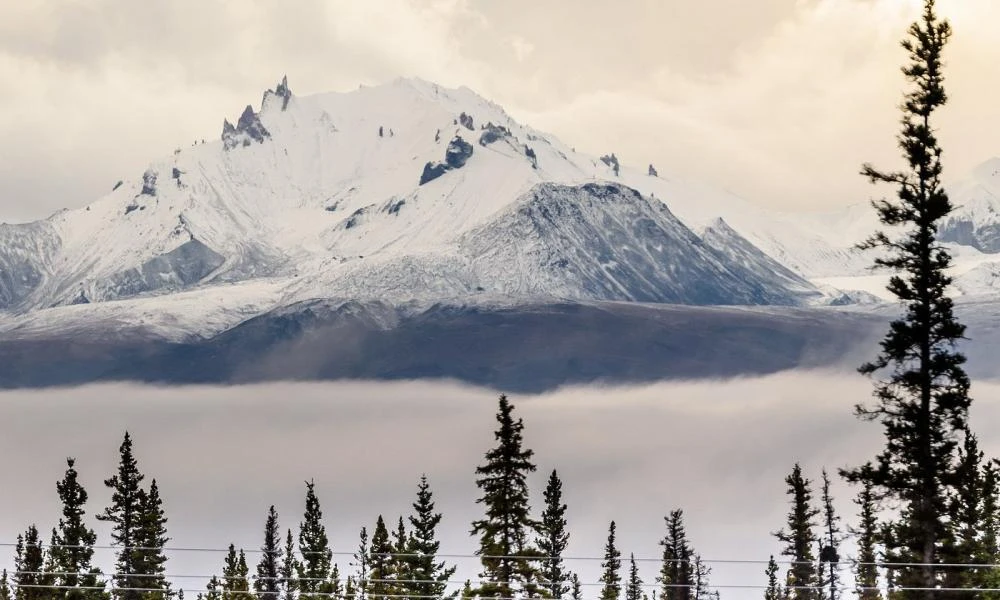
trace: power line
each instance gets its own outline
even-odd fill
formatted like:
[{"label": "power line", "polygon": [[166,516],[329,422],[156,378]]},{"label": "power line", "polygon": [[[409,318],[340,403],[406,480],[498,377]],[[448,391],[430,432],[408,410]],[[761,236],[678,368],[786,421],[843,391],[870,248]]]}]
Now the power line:
[{"label": "power line", "polygon": [[[457,559],[480,559],[542,561],[605,561],[605,556],[531,556],[503,555],[457,554],[438,553],[434,554],[381,552],[369,554],[373,557],[400,558],[416,558],[427,557]],[[21,547],[44,548],[91,548],[97,550],[117,550],[180,552],[228,553],[230,548],[190,547],[165,547],[53,544],[49,543],[27,544],[21,543]],[[858,562],[847,557],[834,565],[869,566],[892,568],[923,567],[927,566],[949,568],[1000,568],[1000,563],[914,563],[892,562]],[[747,559],[665,559],[661,557],[635,557],[635,562],[680,563],[693,563],[697,561],[706,564],[751,564],[768,565],[771,560]],[[328,554],[334,556],[354,557],[354,553],[346,551],[298,551],[300,555]],[[778,565],[819,564],[829,565],[827,562],[811,561],[774,560]],[[283,555],[285,550],[271,551],[252,549],[239,549],[246,554],[270,554]],[[0,547],[18,547],[18,543],[0,542]]]}]

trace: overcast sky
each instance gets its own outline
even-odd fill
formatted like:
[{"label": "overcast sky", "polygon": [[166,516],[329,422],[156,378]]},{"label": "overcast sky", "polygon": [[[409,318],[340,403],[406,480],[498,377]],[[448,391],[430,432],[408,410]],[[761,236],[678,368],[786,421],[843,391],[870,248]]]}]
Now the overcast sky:
[{"label": "overcast sky", "polygon": [[[863,160],[895,166],[894,139],[901,88],[899,40],[916,6],[917,0],[545,0],[303,0],[295,2],[256,0],[24,0],[0,5],[0,221],[27,220],[92,201],[123,176],[137,176],[149,162],[195,140],[218,138],[223,118],[234,118],[286,73],[295,94],[344,90],[414,75],[450,86],[467,85],[504,106],[516,117],[590,153],[615,151],[624,162],[642,167],[652,161],[663,172],[709,181],[770,207],[823,209],[866,200],[872,193],[856,173]],[[950,103],[939,121],[948,175],[956,177],[1000,151],[1000,112],[997,108],[1000,4],[994,0],[939,0],[940,11],[954,22],[955,38],[947,53]]]}]

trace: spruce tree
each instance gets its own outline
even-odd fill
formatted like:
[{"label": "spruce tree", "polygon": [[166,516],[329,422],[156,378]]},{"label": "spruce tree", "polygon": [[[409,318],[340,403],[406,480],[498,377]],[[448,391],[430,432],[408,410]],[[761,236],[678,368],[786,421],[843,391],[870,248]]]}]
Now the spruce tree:
[{"label": "spruce tree", "polygon": [[630,562],[629,575],[626,584],[625,600],[642,600],[643,592],[643,583],[640,577],[634,554],[630,554]]},{"label": "spruce tree", "polygon": [[781,587],[778,577],[779,568],[772,554],[769,559],[765,573],[767,576],[767,586],[764,593],[764,600],[784,600],[784,592]]},{"label": "spruce tree", "polygon": [[683,521],[683,510],[675,509],[665,518],[666,528],[666,534],[659,544],[663,547],[661,568],[658,581],[661,585],[661,600],[689,600],[693,599],[694,586],[693,563],[694,553],[688,541]]},{"label": "spruce tree", "polygon": [[0,600],[13,600],[13,593],[10,584],[7,569],[3,569],[0,573]]},{"label": "spruce tree", "polygon": [[865,477],[861,479],[862,487],[854,501],[858,508],[858,527],[850,531],[857,537],[857,556],[855,569],[856,591],[858,600],[881,600],[881,593],[878,588],[879,579],[877,566],[878,556],[877,550],[880,528],[877,515],[876,499],[871,478]]},{"label": "spruce tree", "polygon": [[619,600],[621,593],[621,576],[620,572],[621,566],[621,554],[616,545],[616,524],[612,520],[609,527],[609,533],[605,548],[604,559],[602,563],[602,575],[600,580],[603,585],[599,600]]},{"label": "spruce tree", "polygon": [[319,501],[315,493],[313,480],[305,483],[307,488],[305,511],[299,534],[299,549],[302,559],[296,563],[299,595],[300,600],[324,600],[323,594],[329,594],[329,577],[332,566],[332,552],[322,520],[322,513]]},{"label": "spruce tree", "polygon": [[297,596],[297,587],[296,574],[298,570],[297,561],[295,555],[294,537],[290,528],[287,532],[282,561],[280,569],[281,585],[280,600],[294,600]]},{"label": "spruce tree", "polygon": [[273,504],[269,509],[265,524],[264,541],[261,547],[261,557],[257,565],[254,587],[258,600],[278,600],[281,586],[281,548],[281,544],[277,513]]},{"label": "spruce tree", "polygon": [[897,172],[882,172],[867,164],[861,173],[873,183],[886,183],[897,187],[897,199],[873,202],[881,222],[893,232],[876,232],[863,247],[883,249],[874,264],[893,272],[887,289],[905,305],[904,316],[892,322],[876,359],[860,368],[863,374],[883,377],[875,382],[874,404],[857,406],[859,416],[882,423],[886,443],[870,470],[855,469],[845,474],[856,482],[867,472],[879,493],[900,506],[898,516],[889,523],[885,539],[887,562],[916,565],[895,568],[891,579],[902,588],[922,588],[899,592],[904,597],[932,600],[943,593],[935,590],[947,570],[937,566],[949,550],[948,499],[953,486],[959,434],[967,429],[970,381],[963,368],[965,357],[954,348],[966,329],[956,318],[948,294],[950,254],[937,239],[938,225],[954,208],[942,186],[942,154],[932,122],[933,113],[948,101],[943,85],[943,50],[951,35],[951,26],[936,15],[934,0],[925,0],[922,16],[910,28],[902,45],[909,55],[909,62],[902,71],[913,87],[904,97],[899,143],[909,167]]},{"label": "spruce tree", "polygon": [[582,600],[582,585],[580,581],[579,576],[574,572],[571,577],[571,587],[570,596],[572,600]]},{"label": "spruce tree", "polygon": [[437,538],[437,528],[442,518],[442,513],[436,512],[432,493],[426,475],[422,475],[418,485],[416,501],[412,505],[413,514],[409,518],[411,530],[409,536],[407,550],[409,561],[411,582],[408,586],[409,593],[414,596],[427,596],[444,597],[449,581],[456,572],[456,566],[449,566],[443,561],[436,559],[440,548],[440,542]]},{"label": "spruce tree", "polygon": [[61,588],[63,597],[67,600],[101,600],[105,595],[102,591],[93,589],[104,585],[100,570],[93,566],[94,545],[97,538],[95,532],[84,523],[85,507],[89,495],[79,482],[74,458],[67,458],[67,469],[62,480],[55,485],[62,504],[62,516],[56,529],[53,534],[49,557],[52,572],[57,574],[52,577],[52,582]]},{"label": "spruce tree", "polygon": [[356,586],[355,585],[353,576],[349,575],[346,579],[344,591],[344,596],[345,600],[354,600],[357,596]]},{"label": "spruce tree", "polygon": [[145,587],[144,578],[133,575],[145,573],[139,563],[143,555],[136,550],[138,533],[143,515],[145,495],[141,487],[144,476],[139,470],[133,453],[131,436],[127,431],[119,450],[120,459],[117,473],[103,483],[112,490],[111,505],[102,513],[97,515],[98,520],[109,522],[112,526],[111,537],[113,545],[119,547],[115,563],[114,595],[119,600],[139,600],[140,594],[129,590]]},{"label": "spruce tree", "polygon": [[523,421],[512,417],[513,407],[505,395],[501,395],[496,419],[500,425],[494,434],[498,445],[485,454],[485,463],[476,469],[477,478],[476,483],[483,495],[476,502],[485,506],[485,517],[472,523],[471,534],[480,536],[477,555],[481,557],[483,582],[477,591],[479,596],[508,598],[520,593],[530,596],[535,594],[536,569],[531,560],[538,557],[538,551],[530,546],[529,533],[536,530],[537,525],[530,517],[529,493],[526,476],[537,469],[532,462],[533,450],[523,448]]},{"label": "spruce tree", "polygon": [[222,584],[217,576],[213,575],[206,585],[206,592],[203,596],[199,594],[199,596],[205,600],[222,600]]},{"label": "spruce tree", "polygon": [[24,534],[18,536],[15,548],[15,555],[14,566],[15,572],[13,580],[16,600],[50,600],[53,595],[52,590],[46,587],[49,583],[44,573],[46,560],[46,556],[39,533],[35,525],[30,525]]},{"label": "spruce tree", "polygon": [[393,595],[402,596],[410,595],[414,578],[412,572],[414,557],[410,551],[409,535],[406,530],[403,518],[399,516],[397,521],[397,525],[392,535],[392,540],[390,544],[389,569],[389,578],[392,584]]},{"label": "spruce tree", "polygon": [[983,466],[982,533],[982,541],[983,549],[986,554],[988,563],[995,564],[1000,556],[1000,549],[998,545],[1000,541],[1000,497],[998,497],[1000,482],[998,475],[997,465],[995,461],[989,461]]},{"label": "spruce tree", "polygon": [[254,596],[250,593],[249,576],[249,570],[244,553],[242,549],[237,553],[234,545],[230,544],[223,569],[222,588],[222,600],[252,600]]},{"label": "spruce tree", "polygon": [[167,558],[163,549],[169,540],[165,527],[167,520],[164,513],[156,480],[152,479],[148,492],[140,489],[139,500],[139,520],[134,539],[137,547],[134,551],[136,573],[145,576],[140,579],[136,577],[139,587],[147,589],[164,590],[164,592],[148,592],[144,595],[150,600],[164,600],[170,596],[170,585],[164,575]]},{"label": "spruce tree", "polygon": [[365,600],[367,597],[367,590],[370,584],[370,569],[371,561],[369,551],[369,536],[366,528],[362,527],[359,537],[359,543],[358,550],[353,554],[355,571],[354,581],[355,587],[355,597],[359,600]]},{"label": "spruce tree", "polygon": [[332,567],[330,579],[330,600],[341,600],[343,597],[343,586],[341,580],[339,568],[336,562]]},{"label": "spruce tree", "polygon": [[709,582],[709,577],[711,570],[702,560],[699,554],[693,554],[692,571],[694,578],[692,597],[697,600],[713,600],[718,593],[712,593]]},{"label": "spruce tree", "polygon": [[369,584],[367,588],[368,597],[372,600],[388,600],[387,596],[392,594],[393,587],[391,581],[392,548],[388,532],[383,517],[379,514],[371,539],[370,553]]},{"label": "spruce tree", "polygon": [[803,476],[800,465],[796,462],[791,473],[785,479],[791,506],[787,519],[786,528],[774,533],[775,537],[784,544],[782,555],[788,557],[792,563],[788,579],[789,597],[794,600],[816,600],[819,596],[816,587],[818,582],[813,549],[818,541],[814,531],[815,524],[814,520],[821,512],[812,506],[812,497],[811,482]]},{"label": "spruce tree", "polygon": [[551,598],[560,599],[569,591],[568,575],[562,555],[568,545],[569,535],[565,515],[567,507],[562,501],[562,482],[554,469],[549,478],[544,494],[545,507],[540,522],[540,535],[535,542],[540,554],[544,557],[541,570],[544,586]]},{"label": "spruce tree", "polygon": [[[958,464],[954,474],[954,488],[949,501],[949,542],[941,554],[942,562],[967,565],[988,563],[991,557],[983,541],[983,529],[989,524],[983,509],[985,489],[983,464],[984,454],[979,450],[976,435],[967,434],[959,454]],[[946,571],[942,587],[957,588],[987,587],[985,583],[986,570],[972,567],[953,567]]]},{"label": "spruce tree", "polygon": [[822,469],[822,495],[823,537],[821,541],[820,566],[821,572],[823,563],[827,566],[827,572],[821,574],[827,587],[829,600],[837,600],[839,596],[839,576],[837,570],[839,559],[839,546],[842,540],[839,524],[840,518],[836,513],[830,489],[831,483],[827,471]]}]

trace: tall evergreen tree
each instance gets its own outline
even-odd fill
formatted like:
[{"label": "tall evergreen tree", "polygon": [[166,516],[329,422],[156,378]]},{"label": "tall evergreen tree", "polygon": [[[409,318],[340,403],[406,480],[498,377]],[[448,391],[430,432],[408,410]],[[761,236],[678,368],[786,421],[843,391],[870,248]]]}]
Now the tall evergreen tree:
[{"label": "tall evergreen tree", "polygon": [[[864,418],[882,422],[886,445],[867,472],[880,493],[900,506],[898,517],[888,523],[889,532],[885,538],[887,562],[915,565],[894,568],[893,581],[903,588],[922,588],[900,592],[903,597],[932,600],[943,593],[936,590],[946,571],[937,566],[948,549],[948,500],[952,486],[959,434],[967,429],[970,381],[963,368],[965,357],[954,348],[966,329],[956,318],[948,294],[950,255],[937,238],[938,224],[954,208],[942,186],[941,151],[932,122],[934,112],[948,101],[944,88],[942,52],[952,33],[949,23],[938,18],[934,0],[925,0],[922,15],[910,28],[902,44],[910,59],[902,71],[913,87],[905,96],[899,143],[909,168],[896,172],[882,172],[867,164],[861,173],[872,182],[896,185],[897,199],[875,201],[874,206],[882,223],[892,229],[892,235],[880,230],[864,246],[885,250],[874,263],[893,272],[888,288],[905,306],[904,316],[892,322],[877,358],[859,369],[866,375],[884,374],[875,384],[873,406],[858,405],[857,413]],[[859,468],[846,473],[851,480],[859,481],[865,471]]]},{"label": "tall evergreen tree", "polygon": [[658,581],[661,585],[661,600],[692,600],[694,592],[694,580],[693,565],[694,553],[688,541],[683,520],[683,510],[675,509],[665,518],[666,528],[666,534],[659,544],[663,547],[661,568]]},{"label": "tall evergreen tree", "polygon": [[18,536],[15,548],[15,555],[14,566],[15,572],[13,580],[16,600],[48,600],[52,598],[52,590],[44,586],[50,585],[45,573],[46,554],[38,531],[35,525],[30,525],[24,534]]},{"label": "tall evergreen tree", "polygon": [[567,507],[562,500],[562,482],[554,469],[549,478],[544,494],[545,507],[540,522],[540,534],[535,544],[543,558],[541,573],[545,588],[551,598],[560,599],[569,591],[568,573],[562,555],[568,545],[569,535],[565,515]]},{"label": "tall evergreen tree", "polygon": [[784,592],[781,587],[778,577],[779,568],[772,554],[769,559],[765,573],[768,580],[764,595],[764,600],[784,600]]},{"label": "tall evergreen tree", "polygon": [[820,596],[817,592],[817,572],[813,550],[818,541],[814,531],[815,523],[814,519],[819,515],[820,511],[812,506],[812,497],[811,482],[803,476],[800,465],[796,462],[791,473],[786,477],[787,493],[790,498],[791,509],[787,518],[786,528],[774,533],[775,537],[784,544],[782,555],[789,557],[792,563],[788,577],[789,597],[794,600],[815,600]]},{"label": "tall evergreen tree", "polygon": [[639,574],[638,568],[633,554],[630,554],[630,562],[629,575],[626,584],[625,600],[642,600],[643,594],[643,582]]},{"label": "tall evergreen tree", "polygon": [[532,462],[533,450],[523,448],[523,421],[512,417],[513,407],[505,395],[499,397],[499,408],[496,416],[499,426],[495,433],[497,446],[486,453],[485,463],[476,469],[477,478],[476,482],[483,495],[476,502],[485,506],[485,517],[472,523],[471,535],[479,535],[479,548],[476,553],[481,557],[483,569],[481,576],[483,580],[477,594],[484,597],[511,597],[518,593],[535,596],[536,569],[531,559],[538,559],[538,551],[530,546],[529,532],[536,530],[537,525],[530,517],[529,494],[526,477],[537,469]]},{"label": "tall evergreen tree", "polygon": [[307,488],[305,511],[299,534],[299,549],[302,559],[296,563],[298,581],[297,585],[300,600],[324,600],[323,594],[328,594],[330,585],[328,580],[332,566],[332,554],[325,528],[322,522],[322,513],[319,501],[315,493],[313,480],[305,483]]},{"label": "tall evergreen tree", "polygon": [[388,530],[381,514],[379,515],[371,539],[370,555],[369,584],[366,589],[370,600],[390,600],[386,597],[393,594],[392,575],[392,548]]},{"label": "tall evergreen tree", "polygon": [[234,545],[230,543],[223,570],[221,600],[252,600],[254,596],[250,593],[249,570],[244,553],[242,549],[237,553]]},{"label": "tall evergreen tree", "polygon": [[282,552],[277,512],[272,504],[269,509],[265,524],[264,541],[261,547],[261,557],[257,565],[254,587],[258,600],[278,600],[281,586],[281,556]]},{"label": "tall evergreen tree", "polygon": [[150,590],[164,590],[164,592],[148,592],[144,595],[150,600],[164,600],[171,595],[169,582],[165,578],[165,565],[167,558],[163,549],[169,540],[165,526],[167,521],[163,509],[156,480],[152,479],[148,491],[140,490],[139,510],[140,509],[138,526],[135,532],[134,540],[137,547],[134,551],[136,573],[144,576],[138,580],[140,587]]},{"label": "tall evergreen tree", "polygon": [[409,519],[411,529],[408,540],[407,549],[410,569],[409,578],[413,581],[407,586],[409,595],[421,596],[445,597],[448,582],[456,572],[456,566],[448,566],[446,562],[436,559],[441,543],[437,538],[437,528],[442,518],[441,513],[435,511],[432,491],[425,475],[422,475],[418,485],[416,501],[412,505],[413,512]]},{"label": "tall evergreen tree", "polygon": [[140,576],[144,571],[139,563],[143,554],[137,550],[138,535],[143,515],[145,495],[141,486],[144,476],[139,470],[134,454],[130,435],[127,431],[119,448],[120,458],[117,473],[103,483],[112,490],[111,505],[102,513],[97,515],[97,519],[111,523],[112,528],[111,535],[112,543],[119,548],[116,559],[114,585],[116,589],[114,595],[119,600],[139,600],[141,594],[129,590],[145,588],[144,578]]},{"label": "tall evergreen tree", "polygon": [[287,529],[287,533],[280,570],[281,584],[281,589],[280,596],[281,600],[295,600],[297,596],[297,583],[296,576],[298,569],[295,551],[294,538],[291,529]]},{"label": "tall evergreen tree", "polygon": [[877,515],[876,498],[871,478],[866,477],[861,478],[862,487],[854,501],[858,508],[858,527],[851,530],[857,539],[857,556],[855,569],[856,591],[858,600],[881,600],[881,593],[878,588],[879,580],[878,568],[876,564],[878,560],[878,554],[877,550],[880,528]]},{"label": "tall evergreen tree", "polygon": [[605,548],[604,559],[602,563],[602,575],[600,580],[603,585],[599,600],[619,600],[621,593],[621,576],[620,572],[621,566],[621,554],[616,545],[616,524],[612,520],[609,527],[609,533]]},{"label": "tall evergreen tree", "polygon": [[106,594],[93,588],[105,586],[100,571],[92,563],[96,533],[84,523],[85,507],[88,500],[88,494],[79,481],[74,458],[67,458],[67,469],[62,480],[55,485],[62,504],[62,515],[57,528],[53,533],[52,541],[49,553],[50,570],[58,575],[52,576],[52,582],[62,588],[64,600],[101,600]]},{"label": "tall evergreen tree", "polygon": [[820,570],[825,563],[827,568],[826,573],[821,573],[820,576],[827,588],[829,600],[836,600],[840,597],[839,586],[839,575],[837,571],[839,560],[839,548],[842,538],[839,524],[840,518],[836,513],[830,488],[831,483],[827,471],[822,469],[822,493],[821,500],[822,506],[823,528],[820,557]]}]

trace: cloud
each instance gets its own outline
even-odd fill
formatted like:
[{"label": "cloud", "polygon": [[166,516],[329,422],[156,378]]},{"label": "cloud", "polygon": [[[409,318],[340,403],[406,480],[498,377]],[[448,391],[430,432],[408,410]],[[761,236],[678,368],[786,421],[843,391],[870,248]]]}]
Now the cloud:
[{"label": "cloud", "polygon": [[[361,525],[371,527],[378,513],[392,519],[408,512],[420,473],[428,474],[444,517],[442,553],[467,554],[476,548],[468,534],[469,522],[479,516],[473,472],[492,443],[496,402],[493,392],[451,384],[427,383],[280,384],[221,388],[164,388],[118,385],[0,393],[0,474],[6,485],[0,524],[0,542],[9,542],[32,521],[46,532],[59,515],[54,483],[64,471],[64,456],[75,456],[94,512],[110,499],[101,482],[114,468],[122,430],[132,431],[141,469],[161,485],[173,546],[219,548],[231,542],[248,549],[258,548],[266,507],[275,503],[284,529],[301,520],[304,481],[314,477],[335,551],[352,553]],[[769,534],[783,523],[785,508],[783,477],[798,460],[813,479],[821,470],[856,464],[873,455],[880,445],[880,427],[853,419],[852,405],[869,397],[870,386],[863,378],[800,373],[718,383],[680,383],[631,388],[574,388],[539,396],[512,398],[540,470],[531,477],[533,506],[540,510],[540,492],[550,469],[558,469],[564,481],[572,535],[568,556],[599,556],[609,520],[618,521],[622,550],[640,557],[658,557],[663,514],[683,506],[693,542],[706,559],[765,559],[778,548]],[[976,421],[987,453],[1000,451],[1000,437],[980,425],[996,420],[1000,386],[976,385]],[[210,553],[179,552],[171,556],[167,572],[177,575],[217,573],[223,557]],[[763,566],[712,563],[716,585],[761,584]],[[596,561],[571,561],[587,582],[598,580]],[[838,506],[851,520],[850,490],[837,481]],[[461,578],[476,576],[475,560],[459,558]],[[760,596],[754,591],[723,590],[725,598]],[[653,581],[656,564],[643,562],[645,580]],[[185,579],[182,584],[195,589],[205,582]],[[338,554],[343,570],[348,557]]]},{"label": "cloud", "polygon": [[[550,2],[462,0],[302,1],[290,5],[266,0],[153,1],[97,0],[88,3],[35,0],[0,5],[0,79],[9,83],[0,97],[0,200],[0,219],[23,220],[92,201],[118,179],[141,172],[149,162],[195,140],[217,137],[223,117],[232,118],[286,73],[296,94],[350,89],[413,74],[449,86],[468,85],[507,107],[515,116],[593,154],[614,151],[629,165],[656,164],[661,170],[727,187],[764,205],[785,208],[821,208],[863,201],[875,193],[855,174],[861,161],[896,164],[897,108],[901,91],[899,42],[915,6],[895,0],[764,0],[718,4],[629,0],[620,3],[556,0]],[[1000,16],[1000,6],[990,0],[941,0],[938,7],[954,21],[956,34],[947,56],[951,104],[939,120],[948,176],[956,177],[997,152],[1000,118],[994,109],[995,82],[987,75],[1000,58],[992,26]]]}]

